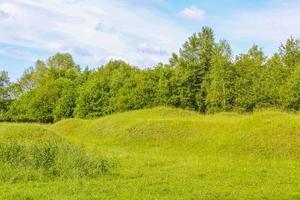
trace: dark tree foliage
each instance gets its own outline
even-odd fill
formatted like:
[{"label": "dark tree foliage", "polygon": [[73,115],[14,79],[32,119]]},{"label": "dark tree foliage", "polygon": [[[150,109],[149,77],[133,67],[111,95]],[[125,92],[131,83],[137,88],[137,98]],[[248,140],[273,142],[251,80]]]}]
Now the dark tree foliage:
[{"label": "dark tree foliage", "polygon": [[193,35],[185,42],[178,53],[173,54],[168,64],[159,63],[155,68],[142,69],[130,65],[120,60],[113,60],[93,71],[86,67],[82,72],[70,54],[57,53],[45,61],[38,60],[34,67],[27,69],[19,80],[14,83],[10,83],[7,72],[0,72],[0,120],[46,122],[44,123],[54,122],[62,119],[75,117],[82,118],[92,118],[102,116],[116,112],[120,112],[156,106],[171,106],[198,111],[204,113],[229,112],[233,111],[250,112],[257,109],[274,107],[294,111],[300,111],[300,41],[291,37],[286,43],[281,45],[278,52],[268,58],[256,44],[246,53],[234,57],[229,44],[224,40],[215,42],[213,30],[206,26],[200,32]]}]

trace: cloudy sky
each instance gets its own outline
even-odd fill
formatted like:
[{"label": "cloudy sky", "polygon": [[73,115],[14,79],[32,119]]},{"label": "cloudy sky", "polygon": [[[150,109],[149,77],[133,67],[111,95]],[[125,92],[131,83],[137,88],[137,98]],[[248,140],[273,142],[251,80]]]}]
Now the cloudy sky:
[{"label": "cloudy sky", "polygon": [[76,62],[82,66],[97,67],[111,59],[122,59],[134,65],[145,67],[152,66],[161,61],[166,62],[172,52],[177,51],[185,40],[193,33],[201,30],[202,25],[214,28],[217,39],[226,39],[230,42],[235,53],[244,52],[255,43],[261,46],[269,55],[277,50],[278,46],[290,36],[300,38],[300,0],[294,0],[154,0],[0,0],[0,70],[7,70],[14,81],[27,68],[34,65],[36,59],[45,59],[57,52],[70,52],[74,57]]}]

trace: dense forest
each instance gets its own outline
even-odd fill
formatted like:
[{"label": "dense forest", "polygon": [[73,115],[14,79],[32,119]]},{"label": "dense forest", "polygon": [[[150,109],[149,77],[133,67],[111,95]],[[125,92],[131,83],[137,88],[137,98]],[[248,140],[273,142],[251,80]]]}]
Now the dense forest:
[{"label": "dense forest", "polygon": [[300,111],[300,40],[291,37],[283,44],[279,48],[278,52],[268,58],[257,45],[253,45],[247,53],[234,56],[230,46],[226,40],[215,41],[213,30],[205,26],[200,32],[191,36],[183,45],[178,54],[174,53],[167,64],[159,64],[153,68],[143,69],[130,65],[120,60],[113,60],[98,69],[92,70],[88,68],[82,69],[74,61],[71,55],[67,53],[57,53],[46,61],[38,60],[32,68],[27,69],[17,82],[10,82],[8,74],[4,71],[0,71],[0,121],[43,122],[43,123],[54,122],[66,118],[93,118],[113,113],[162,105],[171,106],[207,113],[226,112],[234,111],[241,112],[250,112],[256,109],[267,108],[276,108],[291,111]]}]

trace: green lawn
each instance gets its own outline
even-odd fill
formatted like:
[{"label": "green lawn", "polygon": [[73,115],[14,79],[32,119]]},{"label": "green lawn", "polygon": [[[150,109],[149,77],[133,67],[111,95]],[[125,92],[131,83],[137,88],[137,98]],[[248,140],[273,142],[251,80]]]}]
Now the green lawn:
[{"label": "green lawn", "polygon": [[[192,112],[176,109],[159,107],[152,109],[116,114],[94,120],[65,120],[52,125],[0,123],[0,140],[28,144],[40,143],[51,138],[56,138],[77,145],[83,145],[89,157],[98,157],[108,162],[109,172],[92,177],[87,176],[77,177],[73,175],[69,177],[46,177],[42,173],[32,175],[34,171],[27,172],[24,167],[0,171],[0,199],[9,199],[13,200],[24,199],[59,199],[63,200],[72,199],[177,199],[230,200],[261,199],[296,200],[300,199],[300,116],[281,112],[273,111],[258,112],[250,115],[241,115],[233,113],[227,113],[205,116]],[[12,170],[26,171],[16,173]],[[30,180],[29,175],[35,177]]]}]

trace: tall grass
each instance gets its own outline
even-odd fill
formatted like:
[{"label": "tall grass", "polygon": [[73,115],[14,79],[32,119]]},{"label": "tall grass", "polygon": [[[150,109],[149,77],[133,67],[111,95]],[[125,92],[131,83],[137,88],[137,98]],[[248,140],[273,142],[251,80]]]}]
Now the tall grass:
[{"label": "tall grass", "polygon": [[98,157],[89,156],[85,151],[83,146],[67,142],[54,140],[50,140],[38,143],[28,144],[22,143],[18,141],[12,141],[8,140],[0,142],[0,168],[2,172],[0,174],[0,181],[5,182],[11,180],[43,180],[56,178],[60,177],[65,179],[68,178],[79,178],[86,177],[91,178],[100,176],[109,172],[110,168],[109,162]]}]

